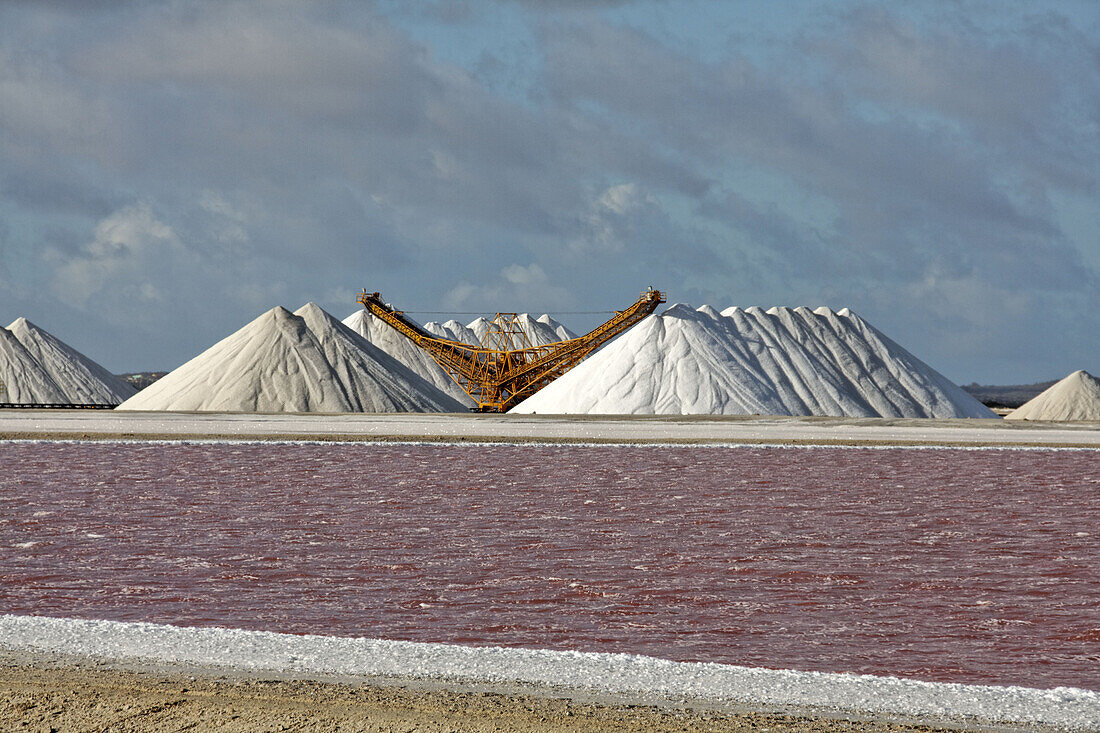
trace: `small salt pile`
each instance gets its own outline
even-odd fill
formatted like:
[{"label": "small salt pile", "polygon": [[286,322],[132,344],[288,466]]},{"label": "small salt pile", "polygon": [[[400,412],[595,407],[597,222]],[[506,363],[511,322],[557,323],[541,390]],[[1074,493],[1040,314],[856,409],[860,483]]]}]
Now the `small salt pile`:
[{"label": "small salt pile", "polygon": [[[535,347],[570,339],[576,336],[546,313],[536,319],[525,313],[516,315],[516,323],[528,338],[530,345]],[[486,344],[492,321],[486,318],[478,318],[466,327],[476,335],[476,343]],[[518,349],[526,346],[518,335],[513,335],[511,348]]]},{"label": "small salt pile", "polygon": [[1017,409],[1005,416],[1007,420],[1057,421],[1100,421],[1100,380],[1083,370],[1079,370],[1070,374]]}]

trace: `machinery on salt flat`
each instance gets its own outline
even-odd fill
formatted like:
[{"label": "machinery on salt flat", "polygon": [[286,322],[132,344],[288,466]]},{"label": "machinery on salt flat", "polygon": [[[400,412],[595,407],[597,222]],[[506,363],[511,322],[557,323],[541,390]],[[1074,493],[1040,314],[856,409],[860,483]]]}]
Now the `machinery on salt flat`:
[{"label": "machinery on salt flat", "polygon": [[[516,313],[497,313],[482,346],[441,338],[430,333],[382,300],[379,292],[368,293],[364,290],[357,299],[371,314],[385,322],[429,354],[477,404],[479,412],[504,412],[544,387],[576,365],[585,357],[656,310],[666,299],[661,292],[651,288],[641,294],[635,303],[583,336],[540,346],[533,346],[518,322]],[[517,342],[524,345],[514,349]]]}]

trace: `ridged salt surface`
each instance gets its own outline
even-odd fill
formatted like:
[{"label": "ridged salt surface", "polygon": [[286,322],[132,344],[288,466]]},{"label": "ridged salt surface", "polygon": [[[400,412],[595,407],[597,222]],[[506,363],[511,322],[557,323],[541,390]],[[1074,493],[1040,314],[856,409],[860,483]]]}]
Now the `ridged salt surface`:
[{"label": "ridged salt surface", "polygon": [[[547,314],[543,315],[536,319],[525,313],[516,315],[516,323],[528,338],[531,346],[540,346],[568,339],[575,338],[574,334]],[[478,318],[466,327],[476,335],[477,343],[489,345],[486,340],[492,325],[492,320],[485,318]],[[509,348],[522,348],[526,346],[518,335],[512,335]]]},{"label": "ridged salt surface", "polygon": [[[467,407],[472,407],[475,403],[433,358],[407,338],[366,310],[360,309],[343,320],[344,324],[435,386],[453,397]],[[444,323],[429,322],[422,325],[425,330],[436,336],[477,346],[484,345],[491,323],[488,319],[480,318],[466,326],[452,319]],[[526,314],[518,314],[517,322],[534,347],[576,337],[567,328],[546,314],[536,319]],[[518,338],[512,337],[513,348],[520,348],[522,344]]]},{"label": "ridged salt surface", "polygon": [[0,329],[0,380],[4,383],[5,391],[0,396],[0,402],[55,404],[116,404],[134,394],[135,389],[86,356],[24,318],[18,318],[5,329]]},{"label": "ridged salt surface", "polygon": [[0,328],[0,378],[5,388],[1,401],[19,403],[68,403],[66,395],[47,372],[27,350],[13,333],[6,329]]},{"label": "ridged salt surface", "polygon": [[1100,380],[1083,370],[1079,370],[1070,374],[1017,409],[1004,417],[1010,420],[1053,421],[1100,421]]},{"label": "ridged salt surface", "polygon": [[466,410],[476,404],[431,356],[406,337],[364,309],[360,309],[344,320],[345,325],[410,370],[455,400]]},{"label": "ridged salt surface", "polygon": [[280,306],[270,310],[121,404],[119,410],[266,412],[449,412],[462,410],[464,406],[429,383],[314,304],[310,302],[293,314]]},{"label": "ridged salt surface", "polygon": [[21,317],[7,327],[26,349],[29,354],[44,368],[64,395],[66,402],[74,404],[117,404],[135,394],[135,388],[83,354],[40,327]]},{"label": "ridged salt surface", "polygon": [[685,663],[634,655],[463,646],[358,638],[345,638],[208,628],[184,628],[154,624],[4,615],[0,617],[0,646],[10,649],[131,661],[222,666],[251,671],[286,672],[297,675],[380,676],[488,683],[514,683],[557,686],[612,694],[715,701],[783,709],[816,709],[836,713],[865,713],[909,717],[961,719],[1048,725],[1070,730],[1090,730],[1100,726],[1100,693],[1076,688],[1040,689],[924,682],[890,677],[753,668],[709,663]]},{"label": "ridged salt surface", "polygon": [[513,409],[517,413],[564,414],[649,414],[812,415],[857,417],[996,418],[995,414],[960,388],[845,308],[836,312],[826,308],[730,308],[720,313],[708,305],[697,309],[678,303],[659,315],[650,316],[571,371]]}]

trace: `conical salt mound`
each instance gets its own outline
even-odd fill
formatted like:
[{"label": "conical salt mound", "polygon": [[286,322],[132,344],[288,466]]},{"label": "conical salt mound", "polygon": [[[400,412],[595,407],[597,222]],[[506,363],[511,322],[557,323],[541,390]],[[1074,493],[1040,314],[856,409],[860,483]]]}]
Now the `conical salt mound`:
[{"label": "conical salt mound", "polygon": [[438,337],[477,346],[482,345],[478,335],[471,327],[479,321],[476,321],[468,326],[462,324],[453,319],[441,324],[433,321],[424,323],[423,327],[425,331]]},{"label": "conical salt mound", "polygon": [[[430,355],[407,338],[366,310],[360,309],[344,320],[343,324],[419,376],[460,403],[463,410],[476,406],[474,402]],[[452,338],[450,334],[444,338]]]},{"label": "conical salt mound", "polygon": [[336,320],[311,304],[302,309],[306,317],[275,307],[120,405],[121,410],[218,411],[243,412],[349,412],[448,411],[460,409],[457,403],[398,365],[380,354],[345,327],[335,328]]},{"label": "conical salt mound", "polygon": [[7,327],[28,352],[51,377],[64,396],[63,403],[76,404],[117,404],[135,394],[136,390],[129,384],[115,376],[99,364],[24,318],[19,318]]},{"label": "conical salt mound", "polygon": [[[303,319],[322,344],[329,362],[347,388],[349,400],[352,404],[363,405],[356,411],[461,411],[467,407],[426,381],[407,367],[312,302],[297,310],[295,314]],[[378,394],[392,395],[393,409],[367,408],[379,403]],[[404,394],[415,395],[416,400],[403,402],[395,397]]]},{"label": "conical salt mound", "polygon": [[547,326],[556,334],[559,341],[569,340],[577,337],[577,335],[565,326],[547,314],[544,314],[537,319],[537,321]]},{"label": "conical salt mound", "polygon": [[[570,335],[563,338],[562,333],[570,333],[562,325],[546,314],[537,319],[526,313],[516,315],[516,323],[526,336],[532,346],[541,346],[575,337]],[[493,322],[486,318],[479,318],[469,324],[467,328],[475,334],[477,344],[496,347],[487,343],[487,338]],[[511,345],[506,347],[517,349],[526,347],[519,335],[513,335],[511,339]]]},{"label": "conical salt mound", "polygon": [[1079,370],[1072,373],[1006,416],[1005,419],[1017,420],[1052,421],[1100,421],[1100,380],[1083,370]]},{"label": "conical salt mound", "polygon": [[65,393],[52,377],[23,345],[13,332],[0,327],[0,399],[0,403],[67,404],[69,400]]},{"label": "conical salt mound", "polygon": [[994,418],[992,411],[846,309],[838,313],[825,308],[728,309],[720,313],[708,306],[698,309],[676,304],[662,314],[648,317],[605,348],[512,410],[521,413],[574,414],[736,414]]}]

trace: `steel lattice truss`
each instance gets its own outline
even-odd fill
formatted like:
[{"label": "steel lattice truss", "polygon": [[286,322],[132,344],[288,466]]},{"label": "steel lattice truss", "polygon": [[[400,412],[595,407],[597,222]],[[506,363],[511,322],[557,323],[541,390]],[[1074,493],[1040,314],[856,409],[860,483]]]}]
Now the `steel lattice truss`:
[{"label": "steel lattice truss", "polygon": [[[371,313],[411,340],[430,355],[478,405],[477,410],[484,412],[504,412],[541,389],[576,365],[588,355],[653,312],[666,300],[660,291],[649,289],[641,294],[635,303],[583,336],[542,346],[531,346],[514,313],[498,313],[486,338],[487,346],[476,346],[435,336],[383,301],[378,292],[368,293],[364,290],[357,300]],[[517,342],[526,345],[522,348],[512,348]]]}]

